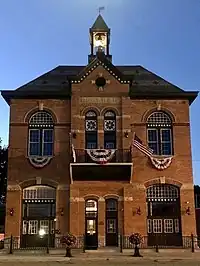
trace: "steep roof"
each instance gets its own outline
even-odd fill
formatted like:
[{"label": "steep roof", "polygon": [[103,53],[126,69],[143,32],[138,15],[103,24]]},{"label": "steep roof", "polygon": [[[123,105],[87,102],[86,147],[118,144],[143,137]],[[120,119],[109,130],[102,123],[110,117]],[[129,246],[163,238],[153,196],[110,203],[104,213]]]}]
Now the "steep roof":
[{"label": "steep roof", "polygon": [[112,70],[112,74],[119,77],[122,81],[126,80],[130,81],[130,89],[128,94],[126,95],[133,99],[188,99],[191,104],[194,101],[198,94],[198,92],[190,91],[185,91],[139,65],[133,66],[121,66],[119,65],[115,66],[107,59],[101,55],[95,58],[88,66],[59,66],[13,91],[9,90],[1,91],[3,98],[9,103],[11,98],[66,98],[70,99],[71,95],[71,84],[73,80],[78,80],[91,68],[99,61],[102,61],[107,70]]},{"label": "steep roof", "polygon": [[96,20],[91,28],[91,30],[95,30],[99,31],[100,30],[104,31],[108,31],[109,29],[102,16],[100,15],[102,14],[99,14]]}]

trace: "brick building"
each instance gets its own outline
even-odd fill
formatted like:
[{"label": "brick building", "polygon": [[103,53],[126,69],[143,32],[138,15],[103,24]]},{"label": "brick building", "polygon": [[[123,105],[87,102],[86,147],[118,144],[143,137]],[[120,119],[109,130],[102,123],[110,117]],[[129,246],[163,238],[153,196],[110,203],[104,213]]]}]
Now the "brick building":
[{"label": "brick building", "polygon": [[148,245],[154,245],[157,240],[159,244],[182,246],[182,237],[196,232],[189,116],[189,106],[197,96],[197,92],[187,92],[170,83],[141,66],[113,66],[109,48],[110,44],[110,30],[100,14],[90,29],[90,40],[91,52],[86,66],[59,66],[25,85],[13,91],[2,91],[2,95],[10,107],[9,154],[6,217],[6,236],[19,236],[20,246],[43,246],[47,233],[50,238],[50,244],[54,245],[55,237],[64,234],[69,231],[79,238],[85,233],[87,248],[96,248],[100,246],[117,246],[119,234],[127,236],[134,231],[148,237]]}]

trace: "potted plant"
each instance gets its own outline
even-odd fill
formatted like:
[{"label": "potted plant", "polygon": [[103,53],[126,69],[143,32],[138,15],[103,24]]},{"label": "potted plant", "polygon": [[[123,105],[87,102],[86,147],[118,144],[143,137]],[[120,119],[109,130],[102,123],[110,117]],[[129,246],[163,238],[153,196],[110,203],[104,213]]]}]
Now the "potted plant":
[{"label": "potted plant", "polygon": [[142,236],[138,233],[134,233],[130,235],[129,239],[130,243],[132,243],[134,246],[134,255],[132,256],[137,257],[142,257],[142,256],[139,251],[139,246],[143,241],[143,240]]},{"label": "potted plant", "polygon": [[74,246],[76,242],[76,237],[70,233],[67,233],[67,235],[61,237],[61,241],[60,239],[61,244],[64,244],[66,248],[66,255],[64,256],[68,257],[72,257],[71,250],[72,246]]}]

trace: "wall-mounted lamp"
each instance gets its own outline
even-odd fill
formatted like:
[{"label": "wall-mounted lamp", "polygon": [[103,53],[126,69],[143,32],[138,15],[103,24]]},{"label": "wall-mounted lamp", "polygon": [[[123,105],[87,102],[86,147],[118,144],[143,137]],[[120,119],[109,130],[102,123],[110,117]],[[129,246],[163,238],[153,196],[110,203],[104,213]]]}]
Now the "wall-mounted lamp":
[{"label": "wall-mounted lamp", "polygon": [[64,215],[64,208],[60,208],[59,212],[61,217],[62,216]]},{"label": "wall-mounted lamp", "polygon": [[190,207],[187,207],[186,210],[186,214],[189,215],[191,214]]},{"label": "wall-mounted lamp", "polygon": [[9,215],[12,216],[14,215],[14,208],[9,208],[8,211],[9,211]]},{"label": "wall-mounted lamp", "polygon": [[136,210],[132,212],[134,216],[135,215],[141,215],[141,210],[140,205],[137,209],[136,207]]},{"label": "wall-mounted lamp", "polygon": [[75,140],[77,136],[77,135],[74,131],[72,134],[72,136]]},{"label": "wall-mounted lamp", "polygon": [[128,138],[128,131],[124,132],[124,137],[127,138]]},{"label": "wall-mounted lamp", "polygon": [[140,206],[137,208],[136,209],[136,213],[137,215],[141,215],[141,211]]}]

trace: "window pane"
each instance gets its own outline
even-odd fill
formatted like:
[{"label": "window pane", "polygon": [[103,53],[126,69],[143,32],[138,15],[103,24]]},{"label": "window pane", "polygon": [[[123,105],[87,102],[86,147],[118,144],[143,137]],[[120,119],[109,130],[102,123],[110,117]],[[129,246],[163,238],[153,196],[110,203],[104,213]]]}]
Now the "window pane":
[{"label": "window pane", "polygon": [[162,220],[160,219],[153,219],[153,233],[162,233]]},{"label": "window pane", "polygon": [[170,142],[171,140],[171,130],[169,129],[162,129],[161,132],[161,139],[163,143],[165,141]]},{"label": "window pane", "polygon": [[164,233],[173,233],[173,219],[164,219]]},{"label": "window pane", "polygon": [[32,204],[28,204],[27,209],[28,207],[28,217],[47,217],[51,216],[51,204],[34,203],[30,203]]},{"label": "window pane", "polygon": [[155,129],[150,129],[152,130],[148,130],[148,142],[154,141],[157,142],[158,141],[158,137],[157,130]]},{"label": "window pane", "polygon": [[29,154],[29,155],[34,156],[39,156],[40,154],[40,143],[30,143]]},{"label": "window pane", "polygon": [[51,129],[45,129],[43,132],[43,141],[46,142],[53,142],[53,130]]},{"label": "window pane", "polygon": [[171,143],[162,143],[161,146],[161,154],[164,155],[171,155],[172,154],[171,149]]},{"label": "window pane", "polygon": [[30,142],[39,142],[40,135],[40,131],[38,130],[30,130]]},{"label": "window pane", "polygon": [[158,154],[158,144],[157,143],[150,142],[148,143],[149,149],[150,147],[153,151],[153,154]]},{"label": "window pane", "polygon": [[44,143],[43,146],[43,155],[46,156],[51,156],[53,153],[53,143]]},{"label": "window pane", "polygon": [[108,219],[107,222],[107,233],[116,233],[116,219]]},{"label": "window pane", "polygon": [[88,142],[86,148],[89,149],[96,149],[97,147],[97,146],[96,142]]},{"label": "window pane", "polygon": [[106,144],[105,142],[105,149],[114,149],[115,148],[115,144],[111,142],[107,142]]},{"label": "window pane", "polygon": [[37,234],[38,232],[38,221],[36,220],[30,220],[28,223],[28,234]]}]

